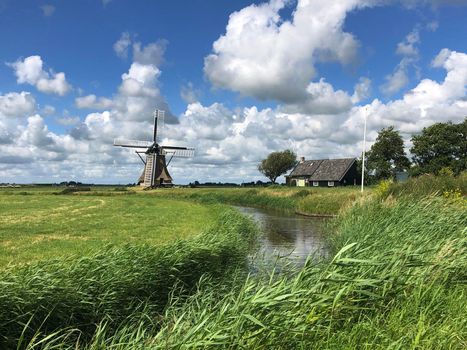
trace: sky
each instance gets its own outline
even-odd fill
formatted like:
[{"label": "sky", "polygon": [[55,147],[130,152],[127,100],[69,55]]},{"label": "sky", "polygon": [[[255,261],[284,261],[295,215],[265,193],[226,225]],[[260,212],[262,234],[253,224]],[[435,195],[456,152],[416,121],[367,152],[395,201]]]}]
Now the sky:
[{"label": "sky", "polygon": [[367,119],[367,150],[383,127],[393,126],[399,130],[409,151],[411,137],[435,122],[461,122],[467,115],[467,0],[272,0],[268,1],[220,0],[163,1],[97,0],[67,1],[0,0],[0,182],[29,183],[57,182],[74,180],[89,183],[134,183],[142,172],[142,163],[133,151],[112,146],[115,138],[150,140],[154,109],[166,110],[165,124],[160,133],[161,144],[196,147],[193,159],[175,159],[168,168],[176,183],[215,181],[236,182],[266,180],[257,170],[257,164],[271,152],[289,149],[308,159],[359,157],[362,150],[363,123]]}]

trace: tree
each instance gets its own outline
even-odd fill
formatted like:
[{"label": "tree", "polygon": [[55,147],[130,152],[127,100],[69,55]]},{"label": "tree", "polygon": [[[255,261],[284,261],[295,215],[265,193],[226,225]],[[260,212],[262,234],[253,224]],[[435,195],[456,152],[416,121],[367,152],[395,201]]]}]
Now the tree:
[{"label": "tree", "polygon": [[270,153],[266,159],[262,160],[258,166],[258,170],[264,175],[268,178],[274,183],[278,177],[290,170],[296,165],[296,154],[290,150],[286,150],[281,152],[276,152]]},{"label": "tree", "polygon": [[428,173],[439,174],[440,170],[444,168],[450,168],[456,175],[467,169],[467,117],[463,122],[458,124],[446,123],[437,123],[423,129],[420,135],[413,135],[412,140],[413,146],[411,149],[413,156],[413,161],[415,165],[412,170],[413,175],[418,175]]},{"label": "tree", "polygon": [[368,153],[366,169],[371,172],[375,171],[375,180],[394,178],[396,172],[407,170],[410,168],[410,162],[405,153],[403,140],[398,131],[392,126],[383,129],[378,133],[378,137]]}]

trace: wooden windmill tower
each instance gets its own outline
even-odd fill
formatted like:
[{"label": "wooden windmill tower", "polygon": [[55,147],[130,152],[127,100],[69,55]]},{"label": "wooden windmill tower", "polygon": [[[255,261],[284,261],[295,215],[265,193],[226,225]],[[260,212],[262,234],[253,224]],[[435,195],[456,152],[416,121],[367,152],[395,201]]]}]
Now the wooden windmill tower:
[{"label": "wooden windmill tower", "polygon": [[[155,187],[172,186],[172,178],[166,168],[174,157],[183,158],[188,158],[194,156],[194,148],[171,146],[167,146],[159,145],[157,142],[158,125],[163,125],[164,117],[164,111],[156,110],[154,113],[154,122],[153,141],[146,141],[115,139],[114,142],[114,146],[132,148],[137,148],[136,153],[140,158],[144,164],[144,170],[140,180],[141,186],[148,187]],[[145,159],[140,155],[145,153]],[[166,156],[170,157],[167,163]],[[145,151],[140,151],[141,149],[145,149]]]}]

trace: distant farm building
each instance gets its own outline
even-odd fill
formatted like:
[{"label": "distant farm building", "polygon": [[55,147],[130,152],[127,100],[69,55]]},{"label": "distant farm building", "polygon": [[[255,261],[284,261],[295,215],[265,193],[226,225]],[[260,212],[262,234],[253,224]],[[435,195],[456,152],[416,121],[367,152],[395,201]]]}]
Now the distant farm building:
[{"label": "distant farm building", "polygon": [[357,170],[356,158],[334,159],[310,160],[306,160],[303,156],[300,161],[288,176],[286,176],[286,183],[291,186],[306,187],[304,186],[321,187],[329,187],[353,185],[360,185],[360,176]]}]

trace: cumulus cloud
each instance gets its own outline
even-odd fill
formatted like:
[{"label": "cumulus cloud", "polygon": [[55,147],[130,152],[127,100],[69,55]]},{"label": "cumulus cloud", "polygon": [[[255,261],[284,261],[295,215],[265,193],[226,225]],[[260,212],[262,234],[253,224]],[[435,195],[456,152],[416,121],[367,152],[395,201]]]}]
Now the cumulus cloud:
[{"label": "cumulus cloud", "polygon": [[71,90],[71,85],[66,80],[65,73],[62,72],[56,73],[51,70],[46,72],[43,68],[43,62],[40,56],[29,56],[23,60],[19,59],[15,62],[7,65],[13,68],[17,78],[17,82],[22,84],[24,83],[36,86],[39,91],[49,94],[55,94],[63,96]]},{"label": "cumulus cloud", "polygon": [[139,42],[135,42],[133,45],[133,57],[134,61],[143,65],[149,65],[160,66],[163,61],[163,59],[167,44],[167,41],[163,40],[158,41],[153,43],[150,43],[144,46]]},{"label": "cumulus cloud", "polygon": [[41,113],[47,116],[53,115],[54,114],[56,110],[54,106],[49,105],[45,105],[40,111],[41,111]]},{"label": "cumulus cloud", "polygon": [[127,58],[128,54],[128,49],[131,44],[131,40],[130,35],[128,32],[123,32],[120,37],[118,41],[114,43],[113,48],[118,57],[124,58]]},{"label": "cumulus cloud", "polygon": [[171,114],[169,106],[159,90],[159,79],[161,72],[158,65],[162,63],[166,42],[162,40],[156,42],[150,43],[145,46],[138,42],[133,43],[133,61],[130,66],[129,70],[121,75],[121,82],[115,94],[111,97],[99,97],[93,94],[75,98],[75,106],[82,109],[109,110],[115,119],[130,121],[151,121],[154,110],[159,109],[167,111],[165,121],[168,123],[177,123],[176,117]]},{"label": "cumulus cloud", "polygon": [[36,103],[34,97],[30,93],[22,91],[21,93],[11,92],[4,95],[0,95],[0,116],[13,117],[11,118],[19,117],[23,117],[32,114],[36,108]]},{"label": "cumulus cloud", "polygon": [[272,99],[287,103],[294,103],[307,98],[306,89],[316,73],[314,63],[321,61],[335,61],[345,64],[355,62],[359,43],[353,35],[342,30],[347,12],[369,5],[367,1],[348,0],[336,2],[330,6],[328,1],[319,1],[299,0],[290,21],[282,19],[279,12],[288,2],[284,0],[273,0],[260,5],[251,5],[230,15],[225,34],[213,43],[213,53],[205,58],[204,71],[209,80],[217,87],[230,89],[239,93],[265,100]]},{"label": "cumulus cloud", "polygon": [[113,103],[111,99],[103,97],[99,97],[99,99],[95,94],[91,94],[86,96],[78,97],[75,100],[75,104],[77,108],[84,109],[107,109],[112,107]]},{"label": "cumulus cloud", "polygon": [[182,86],[180,91],[180,95],[183,100],[184,101],[188,104],[194,103],[198,101],[199,99],[200,91],[194,88],[194,86],[192,82],[188,82],[187,84]]},{"label": "cumulus cloud", "polygon": [[68,126],[73,126],[79,124],[81,121],[79,117],[68,116],[64,116],[64,117],[54,119],[61,125]]},{"label": "cumulus cloud", "polygon": [[416,46],[420,41],[420,37],[418,29],[416,28],[406,36],[405,40],[401,42],[397,45],[396,53],[403,56],[418,56],[419,52],[418,48]]},{"label": "cumulus cloud", "polygon": [[[260,109],[254,106],[241,109],[230,109],[220,103],[206,105],[196,102],[189,104],[179,118],[179,124],[167,125],[162,133],[162,143],[167,145],[194,146],[196,156],[192,159],[174,160],[171,164],[171,172],[177,182],[199,181],[235,181],[256,180],[261,178],[256,168],[259,160],[272,151],[288,148],[308,158],[351,157],[360,155],[364,115],[368,116],[368,133],[369,147],[382,127],[393,125],[401,132],[406,141],[425,126],[440,121],[462,122],[466,112],[467,54],[444,49],[433,59],[433,68],[446,71],[445,78],[440,82],[425,78],[399,99],[386,103],[376,99],[364,105],[346,107],[343,111],[333,114],[310,114],[289,110],[286,105]],[[32,165],[21,162],[23,156],[34,160],[34,178],[50,178],[50,173],[56,171],[59,180],[76,178],[81,180],[130,182],[135,181],[140,174],[142,166],[133,151],[112,147],[113,138],[149,139],[152,131],[152,120],[144,120],[119,118],[114,110],[89,113],[84,120],[75,124],[69,133],[60,135],[50,131],[42,118],[36,114],[24,120],[22,125],[5,125],[11,118],[0,118],[0,145],[4,164],[16,162],[15,167],[27,174]],[[369,79],[363,78],[357,82],[353,95],[343,92],[346,100],[355,96],[359,99],[368,98]],[[322,79],[309,89],[318,91],[320,96],[335,96],[340,91]],[[144,70],[130,73],[131,68],[127,75],[133,79],[144,79],[148,73]],[[15,173],[11,170],[3,170],[0,164],[0,175],[10,179]]]},{"label": "cumulus cloud", "polygon": [[403,88],[408,85],[409,81],[406,64],[399,64],[393,73],[386,76],[385,78],[386,82],[381,86],[381,91],[387,95],[391,95],[399,91]]},{"label": "cumulus cloud", "polygon": [[362,77],[358,80],[360,81],[355,85],[354,90],[354,94],[353,94],[351,99],[354,104],[358,103],[370,97],[371,93],[371,80],[366,77]]},{"label": "cumulus cloud", "polygon": [[352,106],[352,99],[348,93],[342,90],[334,90],[333,86],[330,83],[326,82],[324,78],[320,78],[319,82],[309,84],[306,89],[307,98],[297,103],[288,104],[284,107],[286,111],[309,114],[311,115],[316,114],[338,114],[349,110]]},{"label": "cumulus cloud", "polygon": [[[424,78],[399,98],[386,103],[377,98],[367,102],[371,95],[371,80],[365,76],[356,81],[353,91],[344,91],[316,73],[316,62],[332,60],[345,64],[355,61],[358,40],[342,29],[346,14],[355,9],[380,2],[349,0],[334,2],[299,0],[290,21],[282,19],[280,10],[287,5],[285,1],[277,0],[261,5],[252,5],[231,15],[226,31],[214,44],[212,54],[205,59],[204,72],[214,85],[261,99],[274,99],[279,105],[269,108],[259,108],[253,105],[245,108],[230,108],[221,103],[202,104],[189,83],[182,88],[181,93],[188,105],[175,124],[167,124],[161,133],[163,145],[195,146],[197,155],[193,159],[172,161],[170,170],[176,182],[201,181],[239,181],[260,179],[256,164],[270,152],[289,148],[308,158],[351,157],[360,155],[364,116],[368,117],[368,148],[382,127],[393,125],[400,130],[406,141],[425,126],[440,121],[462,121],[466,112],[467,54],[444,49],[432,60],[432,69],[444,69],[445,77],[440,81]],[[28,93],[9,93],[0,97],[0,178],[9,179],[52,180],[78,179],[82,181],[109,182],[134,182],[141,172],[143,166],[132,150],[112,147],[113,138],[150,139],[152,131],[152,113],[155,108],[169,110],[160,90],[160,80],[165,43],[159,42],[142,45],[129,36],[129,42],[122,46],[131,59],[128,70],[121,75],[121,81],[113,96],[101,97],[92,94],[75,99],[76,107],[93,109],[83,120],[67,115],[55,121],[69,127],[67,133],[56,133],[28,102]],[[402,61],[417,58],[419,37],[411,31],[395,49]],[[21,70],[18,79],[35,86],[42,77],[42,61],[35,60]]]}]

